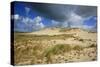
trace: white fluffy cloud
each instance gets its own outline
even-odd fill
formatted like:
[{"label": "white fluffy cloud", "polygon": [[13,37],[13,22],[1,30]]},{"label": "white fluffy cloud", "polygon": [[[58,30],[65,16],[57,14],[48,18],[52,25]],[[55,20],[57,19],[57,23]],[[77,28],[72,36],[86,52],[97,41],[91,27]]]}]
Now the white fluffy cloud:
[{"label": "white fluffy cloud", "polygon": [[36,23],[40,23],[42,21],[42,17],[38,16],[36,17],[32,20]]},{"label": "white fluffy cloud", "polygon": [[41,29],[45,27],[43,23],[36,23],[36,25],[37,29]]},{"label": "white fluffy cloud", "polygon": [[68,22],[66,21],[67,22],[63,22],[62,27],[64,28],[68,27]]},{"label": "white fluffy cloud", "polygon": [[92,29],[94,26],[83,25],[83,29]]},{"label": "white fluffy cloud", "polygon": [[33,23],[36,25],[34,26],[38,28],[36,29],[41,29],[45,27],[45,26],[42,22],[42,17],[38,16],[33,19]]},{"label": "white fluffy cloud", "polygon": [[29,13],[30,9],[29,7],[25,7],[25,10],[27,14]]},{"label": "white fluffy cloud", "polygon": [[44,19],[42,17],[38,16],[34,18],[33,20],[33,24],[35,25],[32,26],[37,28],[35,29],[41,29],[45,27],[45,26],[42,21]]},{"label": "white fluffy cloud", "polygon": [[[27,28],[31,29],[30,28],[34,30],[32,31],[37,30],[44,28],[45,26],[42,21],[44,19],[40,16],[36,16],[36,17],[32,19],[32,18],[20,16],[17,14],[13,15],[13,18],[12,19],[16,20],[13,22],[16,22],[14,23],[19,22],[19,25],[18,27],[22,26],[20,24],[21,23],[22,23],[27,27],[24,29],[29,29]],[[25,28],[21,29],[22,30]]]},{"label": "white fluffy cloud", "polygon": [[61,23],[54,20],[51,21],[52,25],[53,26],[57,26]]},{"label": "white fluffy cloud", "polygon": [[[84,25],[84,20],[88,19],[89,18],[85,18],[73,12],[71,12],[68,16],[66,20],[62,22],[59,22],[55,20],[51,20],[51,22],[52,26],[57,27],[68,28],[66,27],[75,28],[81,28],[89,30],[93,30],[95,28],[96,31],[96,28],[93,26]],[[14,14],[16,15],[12,15],[12,19],[16,20],[15,21],[15,22],[19,22],[20,24],[20,22],[25,24],[27,27],[28,28],[30,28],[34,30],[39,30],[43,28],[48,27],[43,24],[43,20],[44,18],[40,16],[36,16],[35,18],[24,17],[19,15],[20,14]],[[96,16],[95,19],[97,19]],[[28,8],[27,10],[29,10]],[[95,26],[96,26],[96,25],[95,24]]]},{"label": "white fluffy cloud", "polygon": [[68,13],[67,19],[63,22],[58,22],[53,20],[52,23],[54,26],[61,24],[59,25],[64,28],[69,27],[74,28],[72,27],[77,27],[78,28],[82,27],[84,22],[84,18],[80,16],[73,12],[72,11],[69,15]]},{"label": "white fluffy cloud", "polygon": [[15,20],[18,20],[20,18],[19,14],[15,14],[14,16],[13,14],[11,18]]},{"label": "white fluffy cloud", "polygon": [[[59,22],[52,20],[52,24],[55,26],[59,25],[59,23],[61,27],[64,28],[70,27],[71,28],[80,28],[88,30],[96,30],[96,28],[94,26],[84,25],[85,22],[83,21],[90,19],[92,17],[85,18],[73,12],[70,12],[70,14],[68,14],[67,19],[63,22]],[[95,19],[97,19],[96,16]],[[96,25],[95,24],[95,26],[96,26]]]},{"label": "white fluffy cloud", "polygon": [[22,20],[23,23],[27,23],[32,21],[33,20],[27,17],[23,17]]},{"label": "white fluffy cloud", "polygon": [[67,19],[63,22],[58,22],[54,20],[52,20],[53,27],[54,26],[56,26],[60,24],[60,26],[63,28],[70,27],[74,28],[72,27],[78,27],[78,28],[82,26],[84,19],[80,16],[76,14],[73,12],[71,12],[67,17]]},{"label": "white fluffy cloud", "polygon": [[84,18],[74,13],[71,13],[67,21],[69,22],[71,27],[79,27],[83,25]]}]

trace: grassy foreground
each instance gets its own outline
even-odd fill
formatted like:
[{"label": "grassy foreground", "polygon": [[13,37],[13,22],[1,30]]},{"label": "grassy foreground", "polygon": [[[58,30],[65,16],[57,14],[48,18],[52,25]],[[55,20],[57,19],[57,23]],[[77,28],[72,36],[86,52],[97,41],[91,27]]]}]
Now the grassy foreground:
[{"label": "grassy foreground", "polygon": [[[79,61],[89,61],[96,60],[97,56],[96,58],[96,49],[97,49],[95,44],[91,44],[90,46],[86,47],[84,47],[80,45],[75,44],[73,47],[72,44],[59,44],[58,45],[57,40],[63,40],[67,41],[67,39],[71,38],[75,38],[74,36],[69,34],[55,35],[52,36],[48,35],[25,35],[15,34],[14,37],[14,50],[15,54],[14,57],[15,61],[15,65],[19,65],[32,64],[43,64],[58,63],[63,63]],[[83,42],[83,40],[79,40],[77,41]]]}]

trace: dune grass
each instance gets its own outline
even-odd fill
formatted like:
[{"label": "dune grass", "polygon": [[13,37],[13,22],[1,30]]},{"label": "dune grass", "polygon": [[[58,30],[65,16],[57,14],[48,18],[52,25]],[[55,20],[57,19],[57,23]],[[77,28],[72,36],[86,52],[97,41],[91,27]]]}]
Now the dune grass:
[{"label": "dune grass", "polygon": [[68,44],[59,44],[55,45],[46,49],[44,52],[44,56],[47,58],[47,62],[52,62],[52,56],[60,54],[65,54],[63,53],[68,52],[72,50],[71,46]]},{"label": "dune grass", "polygon": [[81,46],[77,45],[73,47],[73,51],[74,50],[80,51],[83,50],[83,47]]},{"label": "dune grass", "polygon": [[14,39],[17,41],[22,41],[33,40],[31,41],[36,40],[34,41],[46,40],[59,39],[65,39],[72,38],[75,37],[71,34],[67,34],[55,35],[30,35],[32,34],[28,35],[29,34],[25,35],[27,34],[21,34],[15,33]]},{"label": "dune grass", "polygon": [[[15,54],[14,56],[15,60],[15,64],[38,64],[42,63],[40,64],[45,63],[54,63],[51,61],[55,60],[54,57],[55,56],[60,54],[61,55],[65,54],[63,53],[68,53],[73,50],[76,51],[80,51],[84,49],[84,47],[74,44],[76,45],[73,47],[69,44],[55,44],[57,43],[53,44],[54,45],[50,44],[51,45],[53,45],[48,47],[47,44],[42,43],[43,40],[47,40],[58,39],[69,38],[73,37],[73,36],[69,34],[65,35],[67,34],[57,35],[51,35],[53,36],[47,35],[23,35],[17,34],[19,35],[15,35],[14,38],[15,38],[14,43],[14,50]],[[95,44],[92,44],[92,45],[87,48],[95,47]],[[81,41],[83,41],[82,39]]]}]

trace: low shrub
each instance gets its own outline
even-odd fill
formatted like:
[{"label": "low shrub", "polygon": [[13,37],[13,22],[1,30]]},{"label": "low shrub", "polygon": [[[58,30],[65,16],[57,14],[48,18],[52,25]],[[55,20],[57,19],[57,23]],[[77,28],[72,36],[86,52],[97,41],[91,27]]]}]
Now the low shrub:
[{"label": "low shrub", "polygon": [[79,50],[77,51],[83,50],[83,47],[81,46],[77,45],[73,47],[73,50]]}]

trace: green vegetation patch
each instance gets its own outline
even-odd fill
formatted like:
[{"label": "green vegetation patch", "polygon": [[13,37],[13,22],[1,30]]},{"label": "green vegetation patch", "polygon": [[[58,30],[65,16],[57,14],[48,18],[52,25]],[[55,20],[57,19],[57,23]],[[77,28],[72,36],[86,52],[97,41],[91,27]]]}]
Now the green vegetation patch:
[{"label": "green vegetation patch", "polygon": [[46,57],[50,55],[51,54],[55,55],[58,54],[62,54],[62,53],[71,51],[72,48],[71,47],[69,44],[57,44],[57,45],[50,47],[45,50],[45,55]]},{"label": "green vegetation patch", "polygon": [[77,45],[73,47],[73,51],[74,50],[80,51],[83,50],[83,47],[81,46]]}]

